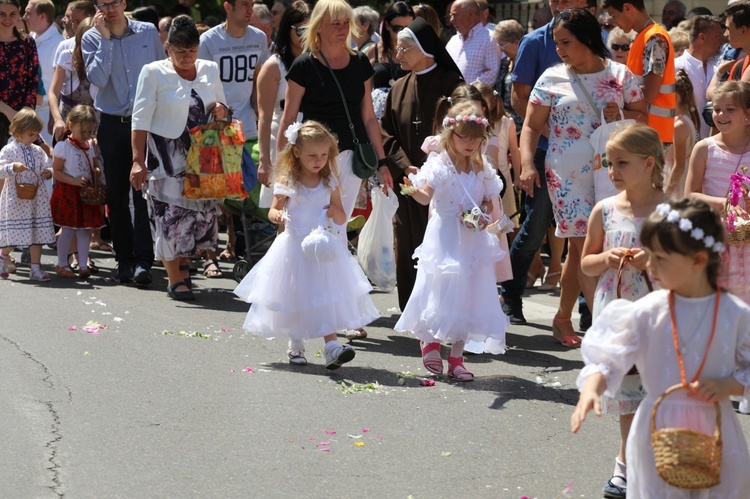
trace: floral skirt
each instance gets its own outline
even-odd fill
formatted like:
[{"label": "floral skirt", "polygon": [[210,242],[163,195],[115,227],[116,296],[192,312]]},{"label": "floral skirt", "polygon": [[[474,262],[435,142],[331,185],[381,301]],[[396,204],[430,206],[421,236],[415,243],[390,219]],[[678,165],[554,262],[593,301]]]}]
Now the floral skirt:
[{"label": "floral skirt", "polygon": [[57,226],[69,228],[82,229],[96,229],[104,227],[105,223],[103,205],[91,204],[86,204],[82,202],[80,194],[80,187],[61,182],[57,182],[54,187],[50,202],[53,221]]},{"label": "floral skirt", "polygon": [[218,228],[217,209],[198,211],[163,202],[158,200],[151,196],[146,196],[152,235],[154,243],[154,253],[157,260],[172,261],[180,257],[188,257],[194,255],[198,252],[213,249],[218,244]]}]

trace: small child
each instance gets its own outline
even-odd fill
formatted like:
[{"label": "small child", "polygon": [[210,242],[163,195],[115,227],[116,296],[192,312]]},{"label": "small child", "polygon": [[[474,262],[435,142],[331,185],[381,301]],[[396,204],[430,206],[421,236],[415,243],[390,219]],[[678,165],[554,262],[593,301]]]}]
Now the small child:
[{"label": "small child", "polygon": [[418,173],[405,181],[403,192],[423,204],[433,203],[434,213],[428,223],[422,245],[416,249],[414,257],[419,259],[416,282],[408,302],[394,329],[399,332],[410,331],[421,340],[423,363],[427,371],[442,375],[441,342],[452,342],[451,352],[448,357],[448,374],[460,381],[471,381],[475,377],[464,365],[463,352],[465,343],[471,341],[483,344],[483,351],[498,355],[505,352],[505,331],[509,323],[508,317],[502,311],[493,270],[493,264],[506,257],[497,237],[487,231],[489,200],[500,193],[503,185],[490,165],[484,162],[481,155],[489,123],[478,106],[472,102],[463,101],[454,105],[446,115],[440,137],[441,152],[431,154]]},{"label": "small child", "polygon": [[[50,280],[49,275],[41,269],[41,262],[42,245],[55,243],[55,236],[49,201],[50,195],[45,180],[52,178],[51,161],[43,149],[35,144],[43,128],[43,122],[31,108],[22,108],[11,121],[9,130],[14,140],[0,150],[0,177],[8,179],[5,183],[0,194],[0,270],[0,278],[5,279],[9,277],[10,254],[15,247],[30,247],[31,264],[30,279],[35,281],[46,282]],[[36,184],[37,188],[33,199],[22,199],[17,194],[16,182]]]},{"label": "small child", "polygon": [[[731,176],[735,173],[743,173],[746,166],[750,166],[750,138],[746,134],[747,125],[750,120],[750,84],[737,81],[730,81],[719,84],[712,95],[714,123],[719,133],[698,142],[692,152],[686,183],[686,193],[692,193],[691,197],[703,200],[727,218],[732,217],[735,225],[743,225],[749,223],[747,198],[741,199],[738,206],[730,207],[724,214],[731,181]],[[732,292],[750,304],[750,243],[727,244],[719,279],[719,286]]]},{"label": "small child", "polygon": [[357,262],[349,252],[342,237],[336,237],[336,257],[331,261],[311,260],[302,250],[303,241],[319,224],[322,210],[339,227],[346,223],[336,171],[337,141],[323,125],[313,120],[303,124],[294,123],[285,132],[288,142],[277,161],[275,173],[274,198],[269,214],[270,221],[285,224],[284,232],[278,235],[266,254],[245,277],[235,290],[235,295],[252,304],[243,327],[254,334],[270,338],[281,336],[289,337],[288,361],[294,365],[306,365],[304,340],[312,338],[324,337],[326,368],[335,369],[354,358],[355,350],[349,345],[340,345],[335,331],[361,328],[378,318],[379,314],[368,294],[372,288]]},{"label": "small child", "polygon": [[67,118],[67,130],[54,148],[53,170],[56,183],[53,189],[51,201],[54,223],[62,228],[57,244],[58,262],[55,268],[56,275],[66,278],[74,278],[75,274],[68,264],[68,250],[75,235],[79,256],[79,277],[84,280],[91,276],[92,271],[88,267],[88,255],[92,230],[105,226],[102,205],[82,203],[80,188],[89,185],[95,177],[101,179],[101,174],[93,141],[91,137],[98,124],[96,113],[92,107],[84,105],[77,105],[69,112]]},{"label": "small child", "polygon": [[[514,223],[515,229],[519,227],[519,219],[514,186],[520,179],[520,173],[521,163],[517,137],[515,133],[515,126],[512,119],[506,115],[505,109],[497,91],[485,83],[478,82],[473,84],[481,93],[489,109],[488,119],[491,124],[491,133],[486,145],[484,153],[491,166],[500,172],[505,180],[506,188],[502,198],[502,205],[504,214],[511,218]],[[507,161],[510,153],[510,163]]]},{"label": "small child", "polygon": [[[750,307],[740,299],[720,289],[717,280],[723,250],[724,230],[718,213],[701,200],[684,198],[660,204],[643,224],[640,237],[647,256],[647,267],[653,280],[660,288],[637,301],[614,300],[600,313],[583,340],[582,349],[585,366],[577,379],[581,395],[571,419],[572,432],[577,433],[590,410],[601,416],[601,395],[615,396],[625,376],[634,364],[640,373],[646,394],[637,411],[627,441],[627,473],[628,497],[686,499],[696,497],[718,499],[745,498],[750,488],[750,457],[744,435],[728,396],[750,397]],[[684,388],[668,395],[656,411],[655,428],[683,428],[710,435],[714,434],[717,410],[714,403],[720,407],[723,446],[719,484],[700,492],[675,488],[658,475],[651,439],[651,417],[655,402],[667,389],[676,385]]]},{"label": "small child", "polygon": [[[593,319],[597,318],[608,304],[618,298],[634,301],[650,293],[652,286],[644,270],[647,258],[638,238],[642,224],[658,205],[668,199],[662,190],[664,155],[662,144],[658,134],[654,129],[642,124],[633,124],[618,129],[610,135],[606,147],[609,177],[614,187],[620,192],[615,196],[606,198],[595,205],[589,218],[588,231],[583,249],[581,267],[586,275],[599,278],[595,294],[592,315]],[[625,497],[627,487],[626,480],[626,456],[625,447],[633,416],[644,395],[639,374],[629,373],[616,397],[603,397],[604,413],[619,416],[621,443],[613,474],[604,487],[605,497]]]},{"label": "small child", "polygon": [[664,173],[664,189],[668,196],[678,198],[684,196],[686,179],[691,153],[698,137],[698,130],[700,130],[700,118],[696,107],[692,84],[685,70],[677,70],[676,75],[675,91],[676,99],[676,114],[674,124],[674,139],[673,146],[668,149]]}]

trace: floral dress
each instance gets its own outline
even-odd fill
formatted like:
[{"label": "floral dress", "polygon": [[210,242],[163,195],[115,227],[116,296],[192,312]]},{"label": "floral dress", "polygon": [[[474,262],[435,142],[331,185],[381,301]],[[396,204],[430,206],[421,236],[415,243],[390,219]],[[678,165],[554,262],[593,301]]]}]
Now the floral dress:
[{"label": "floral dress", "polygon": [[616,102],[622,110],[625,104],[643,100],[643,94],[635,77],[626,66],[609,60],[604,70],[594,73],[577,75],[599,108],[593,110],[584,91],[578,86],[569,67],[562,63],[547,69],[538,80],[530,96],[530,103],[550,108],[549,122],[549,146],[545,161],[546,179],[557,227],[556,232],[557,237],[585,237],[587,233],[587,222],[594,204],[594,184],[593,163],[594,151],[589,141],[591,135],[601,124],[600,111],[607,102]]},{"label": "floral dress", "polygon": [[[41,78],[39,74],[39,62],[35,41],[30,37],[25,37],[24,40],[15,40],[11,42],[0,42],[0,101],[4,102],[17,111],[24,107],[36,108],[37,87]],[[5,145],[9,137],[9,121],[4,114],[0,112],[0,147]]]},{"label": "floral dress", "polygon": [[[640,247],[639,233],[645,217],[629,217],[618,212],[615,206],[615,197],[610,197],[601,201],[602,205],[602,216],[605,235],[602,252],[616,247],[635,248]],[[613,397],[603,397],[603,411],[607,414],[618,415],[634,413],[645,394],[642,389],[642,383],[638,374],[630,374],[625,377],[620,391]],[[633,302],[651,292],[644,273],[628,264],[623,270],[622,277],[620,281],[620,297]],[[618,298],[617,293],[617,269],[608,268],[599,278],[595,293],[592,317],[598,317],[606,305]]]}]

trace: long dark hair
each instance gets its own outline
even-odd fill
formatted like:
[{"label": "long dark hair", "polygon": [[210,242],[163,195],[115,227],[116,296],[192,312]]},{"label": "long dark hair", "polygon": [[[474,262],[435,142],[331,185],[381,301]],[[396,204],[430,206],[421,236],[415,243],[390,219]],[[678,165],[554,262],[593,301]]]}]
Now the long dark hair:
[{"label": "long dark hair", "polygon": [[275,41],[274,51],[278,56],[286,69],[290,68],[295,58],[292,52],[291,33],[292,26],[296,26],[311,17],[311,10],[308,4],[302,0],[297,0],[287,7],[281,19]]},{"label": "long dark hair", "polygon": [[76,73],[80,82],[87,81],[87,77],[84,59],[83,58],[81,44],[81,40],[84,33],[93,27],[93,17],[87,17],[80,22],[75,37],[75,44],[72,56],[72,68]]},{"label": "long dark hair", "polygon": [[[0,5],[11,5],[16,7],[19,11],[19,18],[22,18],[20,11],[21,7],[20,3],[16,0],[0,0]],[[26,37],[26,33],[20,32],[14,25],[13,30],[14,35],[19,41],[23,41]],[[25,20],[24,23],[25,25]]]},{"label": "long dark hair", "polygon": [[603,59],[611,58],[611,54],[604,43],[601,36],[601,29],[597,20],[588,10],[580,8],[563,10],[555,17],[553,29],[561,25],[566,29],[580,42],[589,48],[593,54]]},{"label": "long dark hair", "polygon": [[386,25],[387,23],[389,26],[392,20],[398,17],[408,16],[414,19],[416,16],[411,6],[407,3],[403,1],[397,1],[388,7],[384,14],[383,21],[380,32],[381,36],[381,45],[383,49],[383,53],[389,53],[395,40],[391,40],[391,35]]}]

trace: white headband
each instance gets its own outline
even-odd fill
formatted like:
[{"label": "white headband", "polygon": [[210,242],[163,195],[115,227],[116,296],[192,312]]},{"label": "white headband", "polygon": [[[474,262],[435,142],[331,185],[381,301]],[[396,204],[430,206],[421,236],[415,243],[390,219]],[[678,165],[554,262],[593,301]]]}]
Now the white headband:
[{"label": "white headband", "polygon": [[302,125],[302,122],[295,122],[291,123],[284,133],[285,136],[290,144],[295,145],[296,141],[297,141],[298,133]]},{"label": "white headband", "polygon": [[698,241],[702,241],[707,250],[720,254],[724,252],[725,247],[723,243],[717,242],[713,236],[706,235],[703,229],[699,227],[694,227],[692,221],[686,217],[680,217],[679,212],[675,210],[667,203],[662,203],[656,206],[656,212],[665,217],[666,222],[677,223],[679,228],[683,232],[688,232],[692,238]]}]

